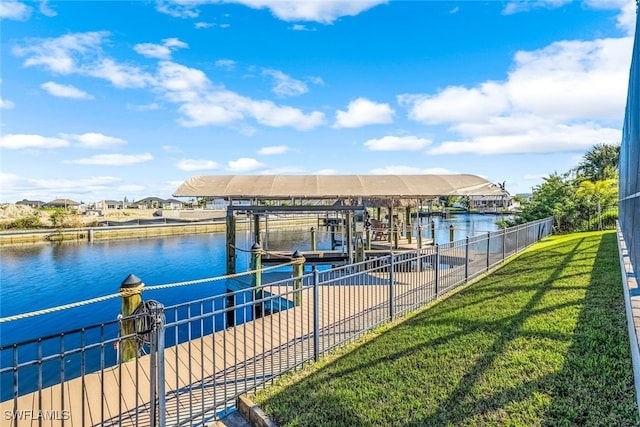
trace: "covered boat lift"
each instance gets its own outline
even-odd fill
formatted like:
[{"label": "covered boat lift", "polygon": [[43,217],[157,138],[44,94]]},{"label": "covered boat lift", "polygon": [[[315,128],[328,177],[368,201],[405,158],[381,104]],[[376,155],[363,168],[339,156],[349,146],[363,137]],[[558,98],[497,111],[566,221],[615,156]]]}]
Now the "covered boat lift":
[{"label": "covered boat lift", "polygon": [[[236,223],[234,212],[239,211],[246,212],[253,216],[256,240],[259,244],[259,216],[264,214],[290,212],[302,213],[317,212],[345,212],[346,222],[348,259],[352,260],[353,248],[352,223],[355,212],[366,211],[367,206],[388,207],[390,233],[393,233],[393,208],[405,207],[406,225],[410,225],[410,209],[422,202],[441,196],[473,196],[504,195],[508,194],[498,186],[479,176],[466,174],[438,175],[419,175],[200,175],[191,177],[178,187],[172,196],[179,197],[192,197],[212,199],[224,199],[228,204],[226,220],[226,248],[227,274],[235,273],[236,257],[235,249]],[[287,206],[277,205],[283,201],[289,202]]]}]

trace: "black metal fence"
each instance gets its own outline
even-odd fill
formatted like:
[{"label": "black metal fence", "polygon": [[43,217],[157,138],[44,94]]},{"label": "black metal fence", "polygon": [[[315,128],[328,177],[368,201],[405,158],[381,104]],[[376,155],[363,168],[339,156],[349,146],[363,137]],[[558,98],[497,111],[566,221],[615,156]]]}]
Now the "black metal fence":
[{"label": "black metal fence", "polygon": [[[363,261],[321,271],[317,269],[307,270],[298,262],[284,271],[256,272],[247,283],[240,283],[241,278],[227,279],[229,291],[225,294],[171,306],[144,301],[142,310],[128,317],[59,334],[0,347],[1,425],[71,425],[75,426],[204,425],[219,417],[234,404],[239,395],[269,384],[275,379],[362,335],[380,325],[419,308],[488,271],[553,232],[551,218],[449,243],[379,256],[370,255]],[[121,361],[122,352],[133,344],[135,351],[131,360]],[[179,283],[162,286],[183,286]]]}]

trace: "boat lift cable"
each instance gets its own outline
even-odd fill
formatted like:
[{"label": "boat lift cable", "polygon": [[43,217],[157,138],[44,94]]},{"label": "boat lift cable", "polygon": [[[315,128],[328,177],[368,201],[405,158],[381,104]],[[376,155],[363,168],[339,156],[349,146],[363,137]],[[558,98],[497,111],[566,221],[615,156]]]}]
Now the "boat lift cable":
[{"label": "boat lift cable", "polygon": [[[0,323],[4,323],[51,313],[79,307],[116,298],[121,297],[121,292],[77,302],[15,315],[0,318]],[[249,271],[208,278],[150,286],[142,288],[145,291],[150,291],[185,286],[201,284],[240,277],[248,275],[255,274],[254,270]],[[260,271],[263,272],[292,265],[299,263],[304,260],[298,259],[287,258],[291,261],[269,267],[261,268]]]}]

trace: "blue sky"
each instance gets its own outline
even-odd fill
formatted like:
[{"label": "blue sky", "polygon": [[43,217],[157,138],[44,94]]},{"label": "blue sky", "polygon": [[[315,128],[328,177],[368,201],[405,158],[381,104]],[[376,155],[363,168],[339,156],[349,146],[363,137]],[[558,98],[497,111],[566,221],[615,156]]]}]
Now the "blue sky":
[{"label": "blue sky", "polygon": [[0,202],[14,202],[23,198],[47,201],[63,197],[85,202],[150,196],[167,197],[189,176],[204,174],[383,174],[472,173],[505,185],[512,194],[531,191],[547,175],[572,169],[587,149],[598,143],[620,143],[636,16],[635,0],[545,1],[392,1],[364,0],[345,2],[268,0],[62,1],[23,2],[4,0],[0,4],[1,33],[0,130]]}]

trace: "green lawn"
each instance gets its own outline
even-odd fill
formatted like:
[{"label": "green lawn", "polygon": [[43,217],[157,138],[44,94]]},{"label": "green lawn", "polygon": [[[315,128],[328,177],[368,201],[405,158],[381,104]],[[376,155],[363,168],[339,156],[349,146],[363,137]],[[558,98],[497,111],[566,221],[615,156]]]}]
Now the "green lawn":
[{"label": "green lawn", "polygon": [[280,426],[324,426],[497,425],[534,426],[538,425],[613,426],[640,425],[635,395],[615,232],[595,232],[552,237],[537,245],[494,273],[444,301],[391,327],[382,328],[360,342],[304,370],[293,374],[254,396],[256,403]]}]

